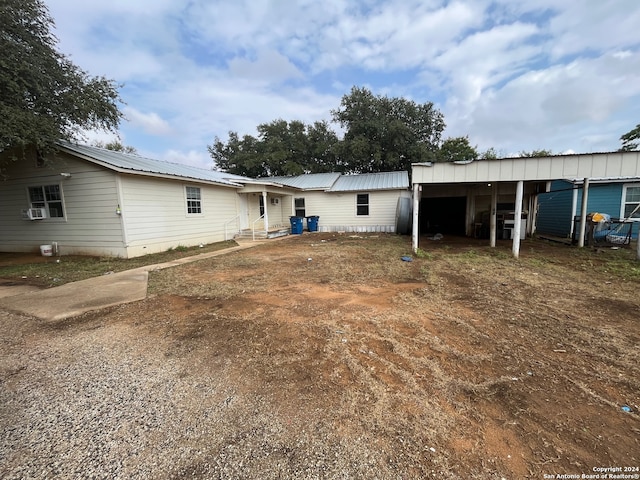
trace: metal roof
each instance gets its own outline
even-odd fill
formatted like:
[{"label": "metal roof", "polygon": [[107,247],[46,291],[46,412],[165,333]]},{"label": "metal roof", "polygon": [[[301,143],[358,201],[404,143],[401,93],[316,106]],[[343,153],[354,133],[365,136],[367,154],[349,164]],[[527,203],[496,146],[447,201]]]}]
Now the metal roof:
[{"label": "metal roof", "polygon": [[157,160],[91,146],[73,144],[66,142],[58,142],[63,150],[76,154],[93,163],[99,164],[116,171],[140,174],[147,174],[153,176],[166,176],[218,184],[235,187],[242,187],[245,182],[255,182],[255,180],[247,177],[180,164]]},{"label": "metal roof", "polygon": [[361,191],[378,190],[386,190],[409,189],[409,181],[408,172],[404,171],[386,172],[351,175],[342,175],[328,191],[333,192]]},{"label": "metal roof", "polygon": [[[640,181],[640,177],[636,176],[628,176],[626,177],[595,177],[589,178],[589,183],[615,183],[636,182]],[[584,183],[584,178],[571,178],[566,180],[575,184],[580,184]]]},{"label": "metal roof", "polygon": [[268,177],[270,181],[291,187],[298,188],[304,190],[326,190],[332,187],[336,181],[340,177],[340,173],[318,173],[314,174],[307,174],[296,176],[284,176]]}]

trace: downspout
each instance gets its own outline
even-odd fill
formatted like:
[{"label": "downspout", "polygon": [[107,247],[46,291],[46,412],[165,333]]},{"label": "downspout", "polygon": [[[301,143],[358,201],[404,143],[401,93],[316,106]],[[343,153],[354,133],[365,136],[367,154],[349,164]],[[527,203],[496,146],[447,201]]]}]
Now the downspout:
[{"label": "downspout", "polygon": [[116,174],[115,178],[116,182],[116,188],[118,203],[115,209],[115,214],[120,217],[121,230],[121,234],[123,246],[126,254],[125,258],[129,258],[128,246],[129,246],[128,240],[127,229],[127,225],[125,220],[126,210],[125,208],[120,174]]},{"label": "downspout", "polygon": [[574,186],[572,193],[572,200],[570,225],[570,231],[569,238],[572,239],[574,238],[575,226],[575,221],[574,221],[576,214],[577,209],[578,189]]}]

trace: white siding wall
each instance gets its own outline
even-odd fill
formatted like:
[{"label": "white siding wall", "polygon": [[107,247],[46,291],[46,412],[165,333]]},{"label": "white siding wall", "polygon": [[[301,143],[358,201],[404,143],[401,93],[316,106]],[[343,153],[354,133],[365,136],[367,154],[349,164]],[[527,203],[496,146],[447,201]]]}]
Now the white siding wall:
[{"label": "white siding wall", "polygon": [[[41,168],[35,167],[35,156],[31,155],[29,159],[9,164],[5,173],[7,177],[0,186],[0,250],[10,252],[32,252],[39,251],[39,246],[45,244],[58,243],[61,254],[80,254],[126,256],[122,235],[121,218],[115,213],[118,202],[115,175],[111,172],[61,153],[51,164]],[[50,219],[29,221],[21,219],[21,210],[29,207],[28,186],[60,184],[62,192],[65,214],[65,219]],[[64,178],[59,174],[63,172],[72,174],[70,178]]]},{"label": "white siding wall", "polygon": [[[396,210],[399,197],[410,197],[410,191],[401,190],[392,191],[351,192],[339,193],[329,193],[313,191],[300,192],[295,194],[295,198],[305,198],[305,208],[307,216],[318,215],[319,219],[318,226],[320,231],[325,232],[341,231],[352,232],[395,232],[396,224]],[[358,193],[369,193],[369,216],[356,216],[356,199]]]},{"label": "white siding wall", "polygon": [[[150,253],[155,253],[180,246],[193,246],[202,243],[206,244],[225,240],[225,223],[231,220],[239,214],[239,197],[234,188],[214,186],[210,185],[127,175],[121,175],[122,215],[125,224],[128,255],[132,257]],[[201,192],[202,214],[187,214],[186,205],[185,186],[199,187]]]},{"label": "white siding wall", "polygon": [[[281,195],[268,193],[266,203],[269,226],[270,229],[282,227],[286,227],[290,225],[289,219],[291,208],[291,198],[287,195]],[[249,193],[244,197],[247,198],[249,215],[248,228],[255,227],[257,231],[264,229],[264,224],[262,220],[258,221],[254,224],[253,222],[260,217],[259,202],[262,193]],[[277,199],[277,204],[272,204],[270,199]]]}]

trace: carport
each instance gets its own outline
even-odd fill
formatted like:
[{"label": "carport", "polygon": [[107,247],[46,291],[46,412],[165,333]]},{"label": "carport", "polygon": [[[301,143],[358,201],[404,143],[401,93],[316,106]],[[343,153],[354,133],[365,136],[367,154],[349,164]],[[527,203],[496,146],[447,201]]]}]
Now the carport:
[{"label": "carport", "polygon": [[[421,228],[426,232],[424,221],[437,221],[453,229],[459,228],[468,236],[476,236],[479,223],[478,215],[482,210],[482,206],[486,205],[490,246],[495,248],[498,232],[499,207],[509,215],[502,220],[508,223],[513,255],[516,259],[519,255],[521,236],[535,232],[535,214],[537,207],[537,194],[548,190],[551,180],[577,178],[584,178],[579,239],[579,247],[584,246],[589,184],[589,178],[640,176],[640,151],[563,155],[544,157],[525,157],[440,163],[425,162],[412,164],[413,214],[412,246],[415,253],[419,247]],[[464,220],[446,217],[441,210],[449,208],[452,215],[460,215],[460,201],[465,203]],[[527,212],[526,221],[516,219],[523,219],[523,212]],[[434,211],[424,211],[420,209],[428,208]]]}]

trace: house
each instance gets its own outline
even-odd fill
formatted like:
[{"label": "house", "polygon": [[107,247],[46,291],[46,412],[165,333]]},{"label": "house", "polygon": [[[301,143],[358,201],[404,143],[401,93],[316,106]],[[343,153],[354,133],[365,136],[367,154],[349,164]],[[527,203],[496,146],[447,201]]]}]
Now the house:
[{"label": "house", "polygon": [[[574,239],[579,227],[584,179],[572,179],[558,180],[551,182],[548,193],[540,194],[538,201],[537,234]],[[606,214],[615,221],[620,219],[632,221],[632,237],[637,239],[638,227],[640,219],[640,177],[608,177],[606,178],[590,178],[589,183],[589,192],[587,196],[586,212]]]},{"label": "house", "polygon": [[191,246],[227,240],[242,232],[249,232],[253,236],[274,236],[289,233],[290,217],[297,213],[322,216],[320,223],[332,221],[342,229],[355,232],[358,228],[393,232],[393,214],[398,196],[408,194],[408,176],[401,181],[393,174],[383,175],[376,180],[364,176],[359,183],[352,179],[342,182],[340,174],[330,174],[331,181],[322,183],[327,189],[305,191],[303,187],[277,182],[270,178],[256,179],[140,157],[104,149],[61,142],[56,153],[43,159],[32,150],[25,160],[6,163],[0,196],[0,252],[36,252],[41,245],[54,245],[62,255],[73,254],[113,256],[127,258],[164,251],[179,246]]},{"label": "house", "polygon": [[271,198],[281,198],[288,191],[290,199],[293,192],[283,186],[240,176],[145,158],[93,147],[60,143],[59,152],[43,160],[34,151],[27,154],[27,160],[7,164],[0,194],[0,252],[36,252],[41,244],[58,245],[61,254],[79,254],[113,256],[127,258],[164,251],[170,248],[223,241],[244,228],[268,228],[287,224],[292,202],[269,203]]},{"label": "house", "polygon": [[349,175],[330,173],[308,174],[290,177],[269,177],[273,182],[297,189],[294,198],[294,215],[302,217],[319,216],[319,232],[383,232],[394,233],[399,231],[398,221],[409,223],[411,198],[408,175],[406,171]]}]

